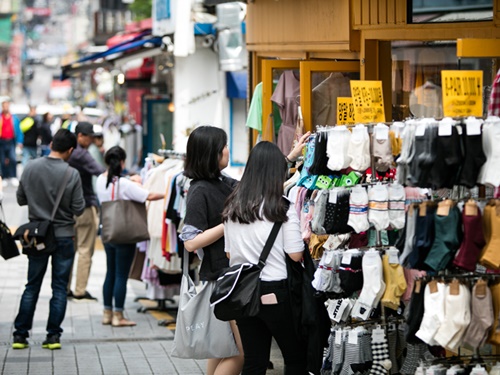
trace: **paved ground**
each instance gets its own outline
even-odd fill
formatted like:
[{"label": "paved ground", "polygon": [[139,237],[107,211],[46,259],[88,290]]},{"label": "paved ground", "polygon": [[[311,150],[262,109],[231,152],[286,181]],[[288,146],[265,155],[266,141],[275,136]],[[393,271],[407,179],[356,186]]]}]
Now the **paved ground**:
[{"label": "paved ground", "polygon": [[[151,305],[150,301],[138,302],[133,300],[144,292],[144,284],[134,281],[129,282],[126,311],[129,317],[137,323],[136,327],[115,328],[101,325],[102,307],[100,302],[69,301],[65,320],[63,324],[62,349],[53,351],[40,348],[46,334],[45,328],[50,296],[50,268],[47,273],[37,306],[29,349],[19,350],[10,349],[14,320],[26,279],[27,267],[27,259],[24,255],[7,261],[0,259],[0,375],[52,374],[56,375],[79,374],[87,375],[102,374],[108,375],[117,374],[141,375],[146,374],[205,374],[205,361],[177,359],[170,356],[174,335],[172,330],[158,325],[158,320],[171,318],[168,314],[155,312],[141,313],[136,311],[144,304]],[[9,187],[4,190],[5,195],[3,206],[7,219],[7,224],[14,228],[27,220],[27,210],[15,204],[15,188]],[[88,291],[99,298],[105,273],[105,253],[101,250],[97,250],[93,259],[93,264]],[[273,346],[272,358],[275,368],[267,374],[283,374],[283,364],[279,351]]]}]

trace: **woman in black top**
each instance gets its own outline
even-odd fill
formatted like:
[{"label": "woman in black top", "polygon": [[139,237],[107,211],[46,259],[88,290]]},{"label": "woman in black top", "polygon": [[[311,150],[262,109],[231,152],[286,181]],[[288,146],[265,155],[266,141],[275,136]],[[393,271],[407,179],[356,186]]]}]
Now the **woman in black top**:
[{"label": "woman in black top", "polygon": [[[200,126],[193,131],[188,139],[184,175],[192,180],[187,196],[186,207],[186,214],[181,235],[185,248],[191,252],[196,250],[202,258],[200,277],[203,281],[215,281],[225,267],[230,265],[224,249],[224,227],[222,223],[222,213],[225,200],[231,193],[236,185],[236,181],[221,174],[221,170],[227,167],[229,160],[229,151],[227,145],[227,135],[222,129],[211,126]],[[207,375],[221,374],[225,375],[240,374],[243,364],[243,352],[240,336],[235,322],[231,322],[231,327],[241,355],[228,358],[207,359]]]},{"label": "woman in black top", "polygon": [[41,142],[41,156],[47,156],[50,152],[50,144],[52,141],[52,137],[51,126],[53,119],[52,114],[47,112],[43,116],[39,131]]}]

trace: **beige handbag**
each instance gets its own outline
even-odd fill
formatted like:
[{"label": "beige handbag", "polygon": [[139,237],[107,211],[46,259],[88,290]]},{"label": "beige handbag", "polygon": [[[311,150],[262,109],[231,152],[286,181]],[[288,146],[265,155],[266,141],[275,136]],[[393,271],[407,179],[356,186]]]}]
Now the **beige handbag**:
[{"label": "beige handbag", "polygon": [[[118,199],[114,200],[114,185],[113,183],[112,201],[102,202],[101,209],[101,235],[103,243],[127,244],[136,243],[150,239],[147,224],[147,214],[145,204],[135,201]],[[117,182],[117,197],[119,190],[119,179]]]}]

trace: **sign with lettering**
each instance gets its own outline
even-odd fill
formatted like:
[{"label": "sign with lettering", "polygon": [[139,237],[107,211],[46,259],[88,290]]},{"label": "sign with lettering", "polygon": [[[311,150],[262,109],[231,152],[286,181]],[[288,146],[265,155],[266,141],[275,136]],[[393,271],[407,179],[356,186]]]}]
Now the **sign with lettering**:
[{"label": "sign with lettering", "polygon": [[352,99],[354,104],[354,115],[357,123],[362,123],[385,122],[385,117],[382,88],[382,81],[352,80],[350,82]]},{"label": "sign with lettering", "polygon": [[355,124],[354,107],[353,99],[350,97],[337,97],[337,125],[351,125]]},{"label": "sign with lettering", "polygon": [[461,117],[472,116],[483,117],[483,100],[482,96],[483,80],[483,71],[470,70],[466,71],[442,70],[442,77],[443,112],[445,117]]}]

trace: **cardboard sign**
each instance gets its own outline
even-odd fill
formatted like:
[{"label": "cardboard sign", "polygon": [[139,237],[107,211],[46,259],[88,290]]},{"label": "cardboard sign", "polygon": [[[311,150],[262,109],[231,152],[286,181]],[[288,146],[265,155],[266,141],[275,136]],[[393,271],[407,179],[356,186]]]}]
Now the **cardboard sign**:
[{"label": "cardboard sign", "polygon": [[356,124],[355,120],[353,99],[350,97],[337,97],[337,125],[352,125]]},{"label": "cardboard sign", "polygon": [[482,99],[483,81],[483,71],[478,71],[472,70],[466,71],[442,70],[442,84],[443,108],[444,116],[455,117],[475,116],[479,117],[483,117],[483,103]]},{"label": "cardboard sign", "polygon": [[354,105],[354,115],[357,123],[362,123],[385,122],[385,116],[383,98],[382,85],[382,81],[370,81],[350,80],[351,93]]}]

